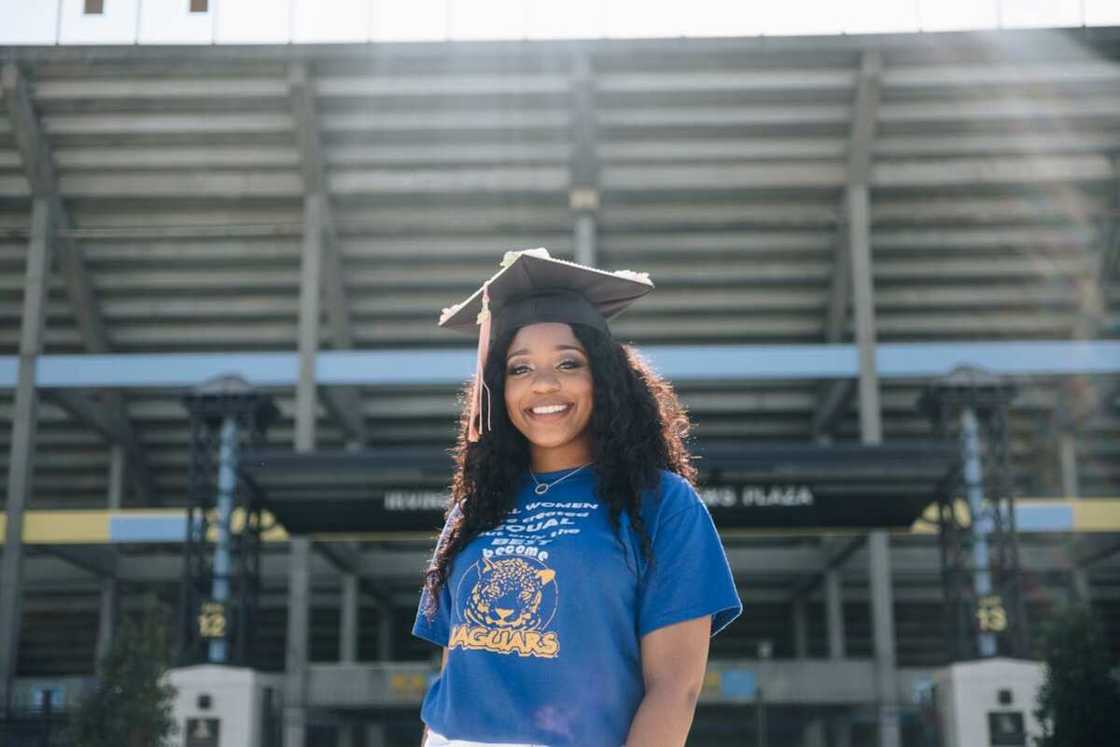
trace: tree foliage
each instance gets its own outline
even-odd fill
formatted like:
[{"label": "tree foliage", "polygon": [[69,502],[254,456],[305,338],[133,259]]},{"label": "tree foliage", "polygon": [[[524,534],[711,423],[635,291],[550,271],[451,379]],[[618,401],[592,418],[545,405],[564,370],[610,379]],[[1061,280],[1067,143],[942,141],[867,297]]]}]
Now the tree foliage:
[{"label": "tree foliage", "polygon": [[101,671],[97,686],[81,703],[71,723],[71,737],[76,747],[164,747],[176,728],[171,707],[176,690],[165,680],[169,662],[166,627],[150,605],[140,622],[123,619],[109,651],[100,663]]},{"label": "tree foliage", "polygon": [[1043,728],[1043,737],[1035,739],[1035,747],[1098,747],[1105,745],[1120,744],[1120,684],[1109,674],[1112,665],[1107,642],[1087,608],[1075,607],[1054,618],[1044,630],[1041,641],[1046,667],[1046,677],[1038,695],[1038,709],[1034,712]]}]

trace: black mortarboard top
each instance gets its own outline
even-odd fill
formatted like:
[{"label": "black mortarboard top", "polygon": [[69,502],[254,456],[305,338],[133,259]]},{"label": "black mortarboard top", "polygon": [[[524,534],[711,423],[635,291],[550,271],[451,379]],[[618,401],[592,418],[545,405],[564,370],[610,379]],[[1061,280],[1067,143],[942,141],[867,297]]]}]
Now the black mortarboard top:
[{"label": "black mortarboard top", "polygon": [[583,323],[610,335],[606,320],[615,317],[632,303],[651,291],[654,287],[647,274],[625,270],[610,272],[550,257],[544,248],[506,253],[501,263],[501,269],[463,302],[443,309],[438,325],[479,336],[475,380],[479,382],[471,406],[469,440],[477,441],[481,434],[481,393],[486,387],[482,374],[491,339],[508,330],[539,322]]}]

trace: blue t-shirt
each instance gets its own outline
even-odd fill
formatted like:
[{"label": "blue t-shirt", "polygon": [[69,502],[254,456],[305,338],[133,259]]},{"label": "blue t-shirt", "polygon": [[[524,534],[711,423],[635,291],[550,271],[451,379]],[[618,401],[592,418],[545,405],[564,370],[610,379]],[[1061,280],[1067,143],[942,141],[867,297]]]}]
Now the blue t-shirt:
[{"label": "blue t-shirt", "polygon": [[[713,636],[741,613],[742,607],[725,553],[707,508],[687,480],[667,470],[661,473],[660,490],[643,493],[641,513],[652,543],[652,566],[642,556],[640,540],[624,512],[620,519],[626,548],[620,545],[609,521],[609,505],[594,498],[595,472],[586,468],[552,487],[544,496],[536,495],[526,473],[514,507],[501,525],[473,540],[456,558],[431,622],[423,612],[427,593],[423,592],[412,634],[449,649],[447,664],[422,701],[421,718],[431,729],[451,739],[592,747],[622,746],[644,693],[640,654],[640,637],[658,628],[711,614]],[[552,482],[569,470],[537,475],[542,482]]]}]

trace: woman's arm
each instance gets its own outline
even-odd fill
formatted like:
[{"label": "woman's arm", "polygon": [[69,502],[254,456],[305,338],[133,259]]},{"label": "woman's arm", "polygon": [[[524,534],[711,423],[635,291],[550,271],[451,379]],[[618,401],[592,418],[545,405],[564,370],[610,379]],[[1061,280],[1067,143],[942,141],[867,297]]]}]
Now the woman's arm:
[{"label": "woman's arm", "polygon": [[641,656],[645,694],[632,721],[626,744],[632,747],[683,747],[690,729],[696,705],[703,683],[707,662],[712,617],[708,615],[663,627],[650,632],[641,639]]},{"label": "woman's arm", "polygon": [[[446,665],[448,652],[448,647],[443,647],[440,669],[441,675]],[[420,747],[423,747],[427,740],[428,732],[427,726],[425,725],[422,735]]]}]

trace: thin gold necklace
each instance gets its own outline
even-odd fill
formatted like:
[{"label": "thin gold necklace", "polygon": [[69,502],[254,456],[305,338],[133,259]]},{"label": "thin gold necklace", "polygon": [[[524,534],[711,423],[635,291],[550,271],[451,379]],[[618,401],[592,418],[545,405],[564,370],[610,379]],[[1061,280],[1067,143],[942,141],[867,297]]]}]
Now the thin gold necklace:
[{"label": "thin gold necklace", "polygon": [[553,486],[573,475],[591,464],[591,461],[575,469],[561,477],[551,483],[542,483],[538,479],[530,467],[530,473],[536,485],[533,491],[538,495],[544,495]]}]

